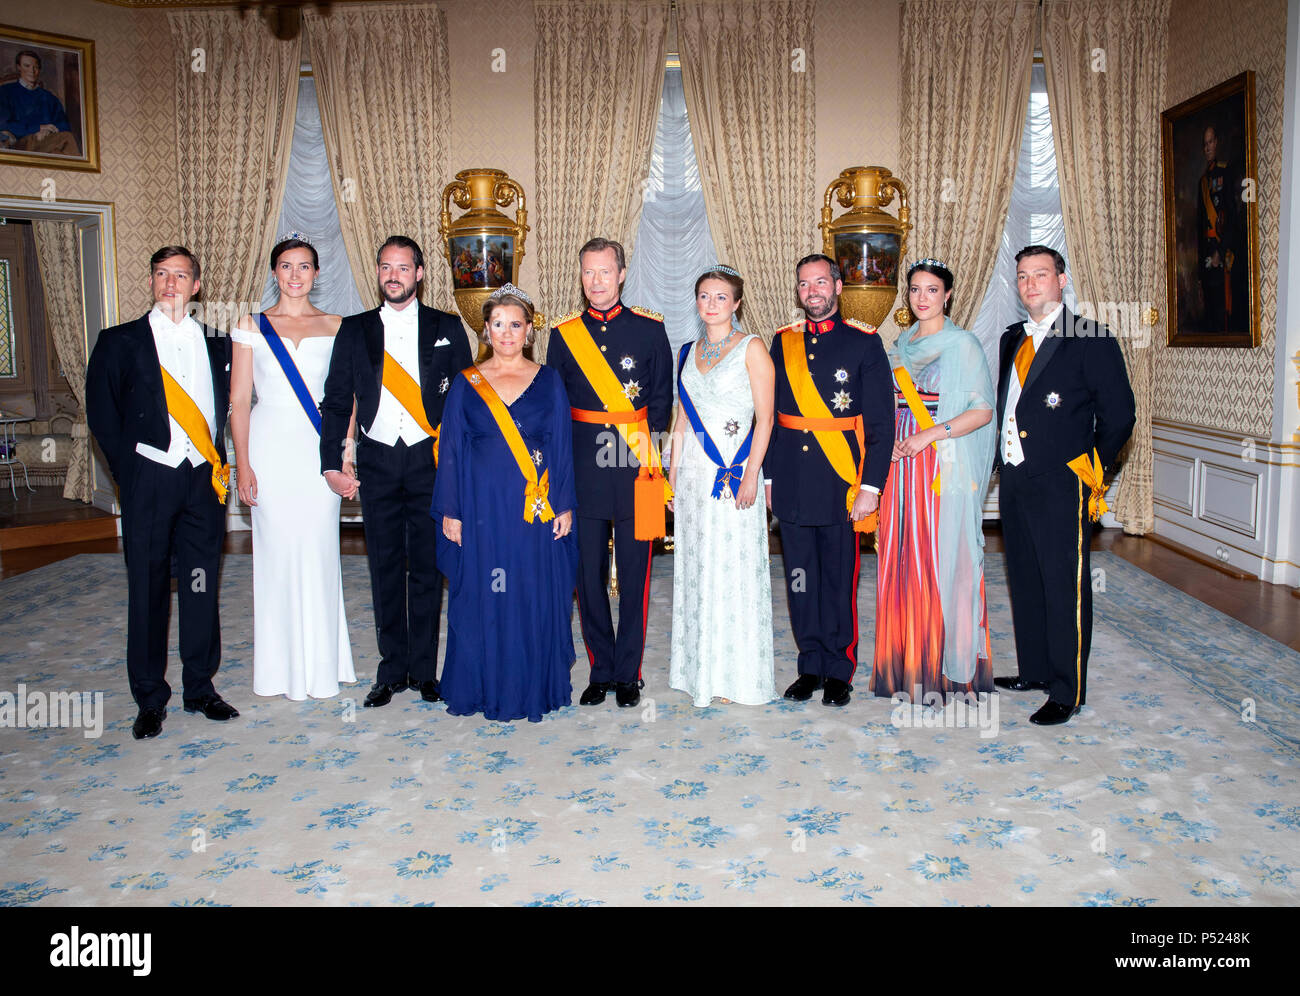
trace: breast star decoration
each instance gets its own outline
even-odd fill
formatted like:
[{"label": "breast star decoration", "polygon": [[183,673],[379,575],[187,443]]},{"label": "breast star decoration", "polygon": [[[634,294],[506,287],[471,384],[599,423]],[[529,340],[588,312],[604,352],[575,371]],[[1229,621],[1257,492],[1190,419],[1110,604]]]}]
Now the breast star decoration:
[{"label": "breast star decoration", "polygon": [[444,393],[448,390],[449,386],[449,378],[445,376],[440,380],[439,391],[440,394]]},{"label": "breast star decoration", "polygon": [[731,419],[726,422],[725,428],[726,436],[733,437],[738,434],[740,426],[738,421],[735,419]]},{"label": "breast star decoration", "polygon": [[530,454],[535,465],[540,466],[543,461],[543,455],[540,449],[536,449]]},{"label": "breast star decoration", "polygon": [[1050,409],[1055,409],[1059,407],[1061,403],[1061,398],[1058,392],[1051,392],[1046,396],[1045,401],[1046,406]]},{"label": "breast star decoration", "polygon": [[835,409],[839,411],[844,411],[848,409],[852,403],[852,398],[848,392],[843,390],[836,393],[832,399],[832,404]]},{"label": "breast star decoration", "polygon": [[623,370],[629,372],[635,368],[635,359],[628,355],[623,355],[620,360],[620,365]]},{"label": "breast star decoration", "polygon": [[634,400],[639,396],[641,389],[638,381],[630,380],[622,385],[626,398],[630,401]]},{"label": "breast star decoration", "polygon": [[843,384],[847,382],[849,376],[847,370],[840,368],[834,372],[834,379],[836,383]]}]

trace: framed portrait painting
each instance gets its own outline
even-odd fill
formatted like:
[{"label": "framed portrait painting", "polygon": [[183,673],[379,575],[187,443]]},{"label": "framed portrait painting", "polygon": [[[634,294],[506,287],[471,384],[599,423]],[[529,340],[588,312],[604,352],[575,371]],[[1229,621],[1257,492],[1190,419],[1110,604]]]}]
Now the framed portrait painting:
[{"label": "framed portrait painting", "polygon": [[1255,103],[1254,73],[1247,71],[1162,113],[1162,137],[1168,300],[1168,346],[1253,347],[1260,343],[1259,265],[1257,235]]},{"label": "framed portrait painting", "polygon": [[97,130],[94,45],[92,41],[0,25],[0,163],[98,172],[100,168]]}]

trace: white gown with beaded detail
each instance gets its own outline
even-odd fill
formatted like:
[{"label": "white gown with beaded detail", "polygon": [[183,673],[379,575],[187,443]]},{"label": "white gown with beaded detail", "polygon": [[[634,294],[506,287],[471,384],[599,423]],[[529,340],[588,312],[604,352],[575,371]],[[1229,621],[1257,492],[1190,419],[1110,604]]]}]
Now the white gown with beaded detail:
[{"label": "white gown with beaded detail", "polygon": [[[282,695],[292,700],[337,696],[340,682],[356,682],[343,598],[339,542],[340,498],[329,489],[320,471],[319,436],[261,332],[232,331],[234,342],[253,349],[253,377],[257,400],[251,411],[248,461],[257,479],[257,504],[252,509],[254,597],[254,693],[265,696]],[[281,337],[315,402],[319,405],[335,338],[321,336],[304,338],[296,348],[288,338]]]},{"label": "white gown with beaded detail", "polygon": [[[690,693],[696,706],[707,707],[715,696],[748,705],[764,704],[775,699],[771,582],[766,514],[762,483],[753,507],[738,510],[732,495],[720,500],[711,497],[718,466],[707,456],[687,420],[684,426],[682,452],[671,457],[678,466],[674,500],[674,589],[670,673],[670,687]],[[752,425],[754,409],[745,355],[752,336],[745,336],[709,373],[701,374],[696,365],[699,345],[693,346],[681,377],[703,424],[725,461],[732,461]]]}]

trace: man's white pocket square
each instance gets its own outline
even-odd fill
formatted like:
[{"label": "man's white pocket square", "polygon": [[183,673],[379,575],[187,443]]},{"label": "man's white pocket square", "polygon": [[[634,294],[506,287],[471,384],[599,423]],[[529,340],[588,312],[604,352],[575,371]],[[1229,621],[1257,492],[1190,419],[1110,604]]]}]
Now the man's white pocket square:
[{"label": "man's white pocket square", "polygon": [[435,342],[435,347],[449,346],[450,342],[447,338],[443,338]]}]

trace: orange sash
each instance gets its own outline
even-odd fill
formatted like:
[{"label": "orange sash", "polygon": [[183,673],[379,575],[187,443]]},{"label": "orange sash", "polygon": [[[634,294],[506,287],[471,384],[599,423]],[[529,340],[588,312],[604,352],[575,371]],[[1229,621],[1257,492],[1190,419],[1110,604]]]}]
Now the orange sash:
[{"label": "orange sash", "polygon": [[[787,377],[801,416],[791,416],[778,413],[778,424],[784,427],[811,430],[834,471],[848,486],[846,497],[846,511],[851,512],[859,492],[866,449],[862,416],[834,417],[816,389],[807,366],[803,331],[785,331],[780,334]],[[876,528],[877,516],[873,514],[854,523],[855,532],[871,532]],[[850,430],[855,433],[860,455],[855,468],[849,444],[842,433]]]},{"label": "orange sash", "polygon": [[[636,409],[626,395],[620,382],[602,355],[580,317],[577,316],[559,326],[558,330],[582,372],[605,408],[605,412],[577,414],[581,409],[573,410],[575,421],[608,423],[615,426],[630,451],[636,454],[640,467],[634,489],[634,535],[637,540],[651,540],[666,535],[665,503],[672,499],[672,492],[663,474],[658,449],[652,443],[645,408]],[[588,414],[599,415],[599,419],[584,417]]]},{"label": "orange sash", "polygon": [[1102,466],[1095,447],[1090,457],[1085,453],[1068,462],[1068,466],[1090,490],[1089,503],[1089,516],[1092,521],[1098,521],[1108,509],[1104,496],[1106,491]]},{"label": "orange sash", "polygon": [[[936,423],[923,403],[908,371],[901,365],[894,369],[895,378],[915,420],[923,431],[934,427]],[[937,495],[940,491],[940,474],[936,463],[935,475],[931,484],[932,491]],[[937,441],[931,444],[938,453]],[[1032,338],[1025,341],[1032,342]]]},{"label": "orange sash", "polygon": [[475,366],[463,371],[464,376],[489,409],[511,452],[525,481],[524,505],[523,516],[525,522],[532,523],[535,517],[542,523],[549,522],[555,517],[549,502],[549,471],[543,471],[539,481],[536,465],[528,453],[518,429],[503,402],[482,373]]},{"label": "orange sash", "polygon": [[207,421],[197,405],[165,368],[161,368],[166,404],[169,415],[174,418],[203,458],[212,465],[212,485],[220,503],[224,505],[229,488],[229,466],[222,462],[214,444]]},{"label": "orange sash", "polygon": [[417,381],[385,350],[382,374],[382,384],[424,431],[432,437],[435,466],[438,460],[440,426],[435,427],[430,424],[425,411],[420,387]]}]

